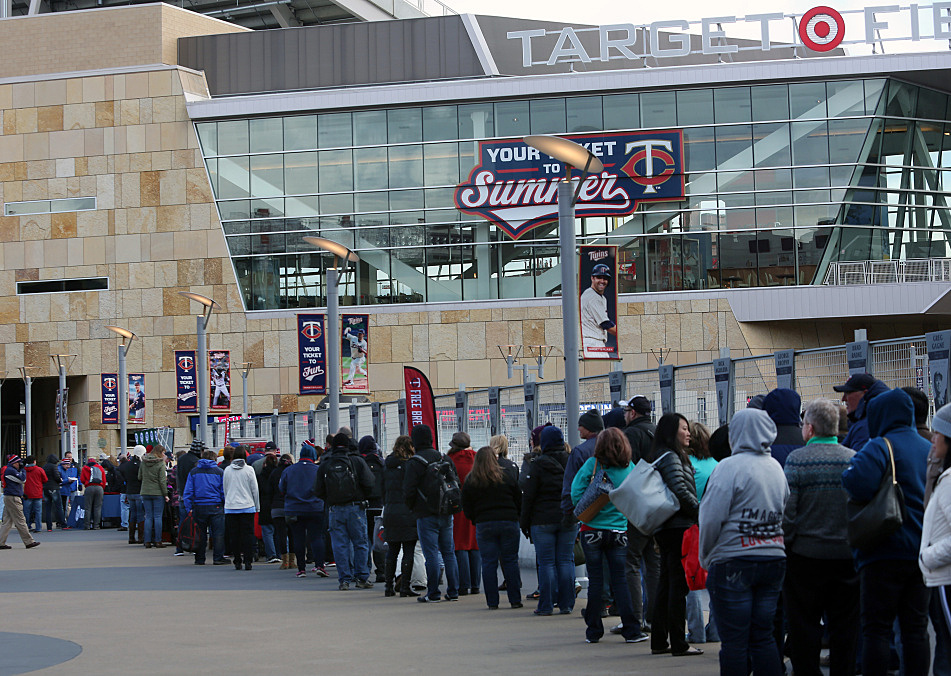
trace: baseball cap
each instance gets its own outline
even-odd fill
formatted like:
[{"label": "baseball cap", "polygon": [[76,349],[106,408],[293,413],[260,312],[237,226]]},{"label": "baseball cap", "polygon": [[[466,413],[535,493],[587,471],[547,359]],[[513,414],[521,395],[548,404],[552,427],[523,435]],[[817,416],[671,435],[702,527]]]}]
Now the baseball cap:
[{"label": "baseball cap", "polygon": [[101,460],[104,460],[109,458],[108,454],[101,452],[98,457],[100,461]]},{"label": "baseball cap", "polygon": [[625,405],[625,408],[632,410],[640,414],[646,415],[651,413],[652,409],[651,403],[647,398],[642,395],[636,395],[628,400]]},{"label": "baseball cap", "polygon": [[832,387],[836,392],[845,393],[849,393],[859,391],[866,391],[874,384],[876,379],[871,374],[865,373],[851,375],[844,385]]},{"label": "baseball cap", "polygon": [[273,441],[268,441],[265,445],[265,451],[272,450],[278,450],[276,443],[272,440]]},{"label": "baseball cap", "polygon": [[604,277],[611,278],[611,274],[610,269],[606,264],[600,263],[593,266],[591,272],[591,276],[599,276]]}]

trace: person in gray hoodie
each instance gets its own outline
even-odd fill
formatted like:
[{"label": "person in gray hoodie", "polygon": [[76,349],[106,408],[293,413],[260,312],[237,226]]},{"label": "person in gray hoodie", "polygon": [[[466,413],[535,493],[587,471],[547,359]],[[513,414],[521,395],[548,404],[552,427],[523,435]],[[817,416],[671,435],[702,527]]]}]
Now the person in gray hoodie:
[{"label": "person in gray hoodie", "polygon": [[708,570],[707,585],[721,640],[719,659],[721,674],[728,676],[748,674],[750,663],[755,676],[780,674],[781,660],[772,632],[773,621],[785,574],[785,551],[782,526],[782,518],[789,490],[783,470],[770,453],[777,434],[775,424],[763,410],[745,409],[735,415],[729,423],[729,439],[733,454],[720,462],[710,475],[699,510],[699,556],[701,565]]}]

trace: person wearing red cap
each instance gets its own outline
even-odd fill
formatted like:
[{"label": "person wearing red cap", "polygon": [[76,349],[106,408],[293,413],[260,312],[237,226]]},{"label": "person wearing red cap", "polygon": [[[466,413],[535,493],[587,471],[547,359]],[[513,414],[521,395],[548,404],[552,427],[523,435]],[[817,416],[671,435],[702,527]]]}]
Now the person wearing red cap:
[{"label": "person wearing red cap", "polygon": [[12,528],[15,527],[27,549],[39,546],[39,542],[33,539],[24,516],[22,500],[24,484],[26,480],[26,475],[21,458],[17,455],[10,455],[3,470],[3,491],[4,509],[2,523],[0,523],[0,549],[11,549],[6,540]]}]

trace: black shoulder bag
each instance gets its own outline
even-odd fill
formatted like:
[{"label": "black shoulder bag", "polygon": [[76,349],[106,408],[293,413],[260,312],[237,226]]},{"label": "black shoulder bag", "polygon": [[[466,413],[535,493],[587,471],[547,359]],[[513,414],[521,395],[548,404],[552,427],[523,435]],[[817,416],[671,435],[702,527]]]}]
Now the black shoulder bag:
[{"label": "black shoulder bag", "polygon": [[865,503],[858,503],[850,499],[847,506],[848,520],[847,538],[850,546],[859,549],[874,549],[882,544],[902,526],[906,513],[903,493],[897,481],[894,454],[891,442],[883,437],[889,453],[890,464],[888,464],[880,485],[872,499]]}]

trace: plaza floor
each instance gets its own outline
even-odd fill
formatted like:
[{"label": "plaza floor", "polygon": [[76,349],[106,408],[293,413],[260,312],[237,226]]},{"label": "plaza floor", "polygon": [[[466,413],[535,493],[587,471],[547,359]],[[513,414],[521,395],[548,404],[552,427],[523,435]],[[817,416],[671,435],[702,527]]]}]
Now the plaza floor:
[{"label": "plaza floor", "polygon": [[521,609],[487,610],[483,595],[464,597],[458,602],[423,605],[412,599],[384,598],[382,584],[370,590],[338,591],[336,579],[298,578],[274,565],[255,565],[253,571],[235,571],[232,566],[194,566],[192,556],[174,557],[171,548],[152,550],[126,544],[126,533],[106,530],[40,532],[41,547],[26,551],[14,532],[7,541],[14,549],[0,551],[0,676],[19,674],[184,674],[205,673],[246,674],[523,674],[679,674],[698,676],[717,674],[717,644],[706,644],[703,657],[651,656],[648,642],[626,645],[619,636],[608,635],[598,644],[586,644],[579,606],[571,616],[534,617],[530,601]]}]

